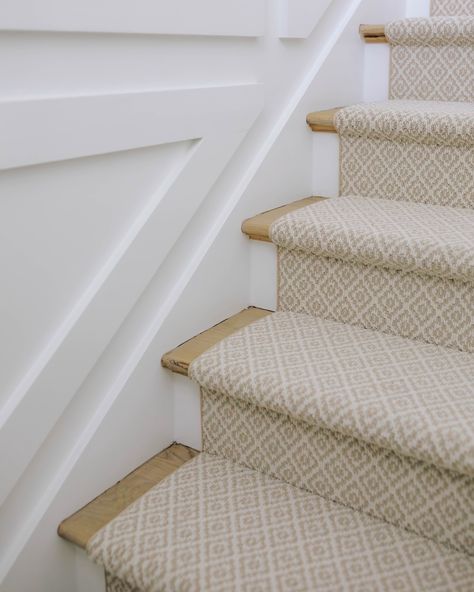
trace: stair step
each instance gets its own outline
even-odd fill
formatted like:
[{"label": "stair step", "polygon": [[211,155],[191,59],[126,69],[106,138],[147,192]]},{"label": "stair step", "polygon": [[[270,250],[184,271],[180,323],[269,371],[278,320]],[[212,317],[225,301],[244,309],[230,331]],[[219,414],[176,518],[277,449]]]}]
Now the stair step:
[{"label": "stair step", "polygon": [[188,374],[202,387],[201,409],[204,451],[229,459],[445,544],[474,556],[474,370],[472,355],[296,313],[277,312],[260,319],[221,341],[193,361]]},{"label": "stair step", "polygon": [[474,559],[467,556],[274,479],[221,458],[202,453],[176,471],[160,484],[149,491],[94,536],[86,546],[91,558],[124,583],[121,589],[154,592],[161,590],[218,591],[269,591],[308,590],[324,592],[347,590],[370,592],[399,589],[410,591],[428,590],[448,592],[468,589],[474,579]]},{"label": "stair step", "polygon": [[385,33],[385,25],[369,24],[361,24],[359,30],[360,34],[363,40],[367,43],[389,43]]},{"label": "stair step", "polygon": [[318,255],[362,264],[468,282],[474,282],[474,210],[365,197],[343,196],[287,213],[273,222],[269,233],[274,243],[286,249],[303,251]]},{"label": "stair step", "polygon": [[242,232],[247,235],[250,239],[267,242],[272,242],[269,233],[271,225],[278,219],[287,214],[296,210],[321,201],[327,198],[314,196],[301,199],[279,207],[269,210],[247,219],[242,224]]},{"label": "stair step", "polygon": [[168,369],[175,373],[187,376],[190,364],[198,357],[210,348],[220,341],[253,322],[270,314],[270,311],[254,307],[249,307],[227,319],[206,330],[163,355],[161,361],[163,367]]},{"label": "stair step", "polygon": [[353,437],[444,468],[474,477],[474,366],[470,354],[296,313],[278,312],[268,315],[222,340],[195,359],[189,367],[189,375],[204,388],[263,407],[279,413]]},{"label": "stair step", "polygon": [[[398,100],[375,102],[312,112],[307,115],[307,122],[313,131],[318,132],[349,133],[353,136],[362,137],[373,137],[379,139],[396,139],[401,137],[405,140],[418,141],[427,141],[434,144],[461,145],[471,144],[474,131],[474,104],[465,102]],[[416,126],[417,119],[421,125]]]},{"label": "stair step", "polygon": [[89,540],[130,505],[186,462],[196,456],[197,451],[180,444],[173,444],[168,448],[150,459],[71,516],[62,521],[58,528],[59,536],[85,549]]}]

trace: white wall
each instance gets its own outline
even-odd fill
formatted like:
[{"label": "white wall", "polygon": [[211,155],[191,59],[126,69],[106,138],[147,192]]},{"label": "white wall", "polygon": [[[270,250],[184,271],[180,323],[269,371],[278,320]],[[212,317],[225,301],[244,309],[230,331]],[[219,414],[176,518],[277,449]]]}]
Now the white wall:
[{"label": "white wall", "polygon": [[106,0],[48,0],[40,5],[32,0],[7,0],[0,16],[0,62],[0,168],[1,351],[0,404],[0,587],[3,592],[74,592],[102,585],[97,571],[85,572],[81,557],[54,533],[59,521],[174,439],[199,447],[199,401],[193,385],[160,369],[161,353],[248,304],[273,305],[274,263],[269,250],[257,257],[239,230],[242,219],[264,209],[310,194],[325,167],[312,162],[313,135],[304,124],[307,111],[363,99],[365,90],[364,47],[357,34],[358,23],[384,21],[387,14],[402,16],[405,4],[399,0],[321,0],[318,11],[313,0],[227,0],[146,1],[131,15],[129,3]]}]

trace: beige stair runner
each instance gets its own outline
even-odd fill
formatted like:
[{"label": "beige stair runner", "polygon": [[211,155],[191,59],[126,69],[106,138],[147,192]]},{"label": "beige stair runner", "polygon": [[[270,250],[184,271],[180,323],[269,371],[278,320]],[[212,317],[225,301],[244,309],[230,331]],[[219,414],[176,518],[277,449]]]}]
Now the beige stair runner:
[{"label": "beige stair runner", "polygon": [[425,590],[444,592],[468,591],[474,579],[474,559],[347,508],[221,458],[203,453],[148,492],[96,535],[88,544],[88,551],[92,558],[116,576],[109,579],[109,592],[228,592],[238,590],[248,592],[287,592],[291,591],[334,592],[348,591],[373,592],[401,590],[405,592]]},{"label": "beige stair runner", "polygon": [[270,227],[270,237],[279,248],[278,267],[279,272],[278,293],[280,310],[301,312],[467,351],[474,351],[474,210],[362,197],[341,197],[316,203],[281,216]]},{"label": "beige stair runner", "polygon": [[470,208],[474,208],[474,103],[451,103],[401,100],[356,105],[338,110],[334,120],[341,141],[340,191],[341,195],[356,195]]},{"label": "beige stair runner", "polygon": [[391,75],[390,98],[395,99],[429,100],[438,101],[474,101],[474,16],[457,16],[398,20],[388,24],[385,28],[385,34],[391,46]]}]

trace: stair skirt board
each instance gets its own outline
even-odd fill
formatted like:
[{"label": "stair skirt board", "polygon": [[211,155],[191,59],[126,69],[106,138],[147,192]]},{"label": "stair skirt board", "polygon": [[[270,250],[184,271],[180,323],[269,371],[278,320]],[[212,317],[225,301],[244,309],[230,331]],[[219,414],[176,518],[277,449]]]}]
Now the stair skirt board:
[{"label": "stair skirt board", "polygon": [[472,318],[474,307],[474,284],[472,283],[367,265],[319,256],[303,251],[278,248],[278,310],[304,313],[341,322],[467,351],[474,351],[474,332]]},{"label": "stair skirt board", "polygon": [[170,592],[178,590],[216,592],[239,590],[245,592],[283,592],[291,590],[331,591],[348,590],[364,592],[387,590],[434,590],[446,592],[469,589],[474,577],[474,562],[473,558],[403,530],[222,458],[203,453],[187,463],[143,496],[93,537],[86,548],[92,559],[116,576],[109,578],[109,592]]}]

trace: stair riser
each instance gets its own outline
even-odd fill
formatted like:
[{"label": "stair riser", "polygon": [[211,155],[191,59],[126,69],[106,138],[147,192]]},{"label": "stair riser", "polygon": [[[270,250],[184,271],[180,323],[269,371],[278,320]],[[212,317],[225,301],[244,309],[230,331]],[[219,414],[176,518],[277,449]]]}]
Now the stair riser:
[{"label": "stair riser", "polygon": [[278,248],[278,308],[285,311],[300,312],[319,317],[360,326],[469,352],[474,351],[474,333],[472,325],[472,311],[474,307],[474,285],[470,283],[369,266],[322,257],[301,251]]},{"label": "stair riser", "polygon": [[370,139],[362,137],[340,137],[340,195],[357,195],[423,203],[429,203],[454,207],[474,208],[474,147],[448,146],[397,142],[393,140]]},{"label": "stair riser", "polygon": [[[474,61],[474,47],[446,45],[441,47],[411,46],[393,46],[391,52],[391,71],[390,98],[395,99],[474,102],[474,87],[472,71],[472,65]],[[442,75],[433,76],[433,72],[442,73]],[[459,75],[462,71],[464,76]]]},{"label": "stair riser", "polygon": [[473,523],[474,509],[474,480],[450,471],[439,469],[433,465],[398,455],[392,452],[327,430],[320,429],[263,408],[202,389],[203,446],[205,451],[225,457],[322,496],[415,532],[436,541],[474,555]]}]

